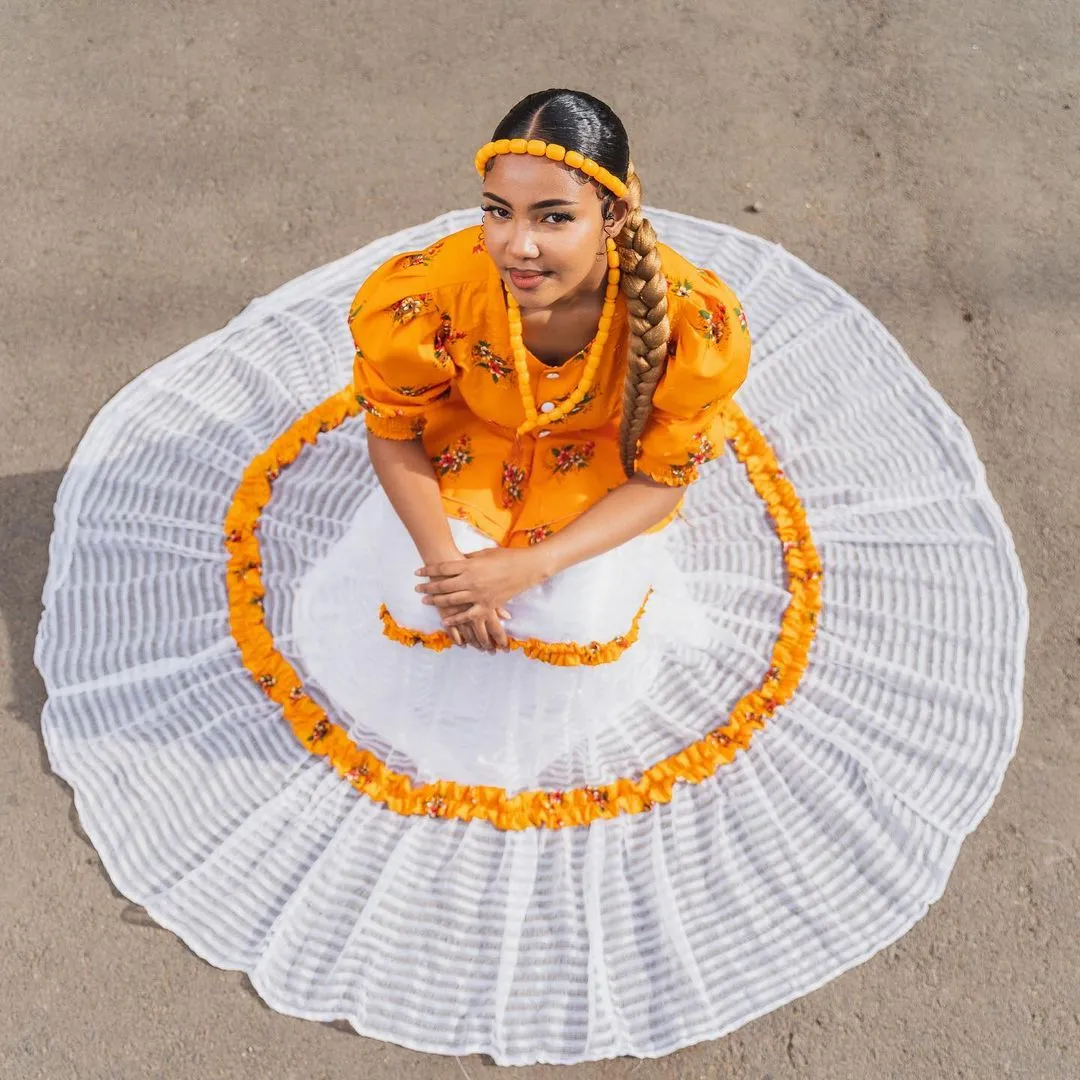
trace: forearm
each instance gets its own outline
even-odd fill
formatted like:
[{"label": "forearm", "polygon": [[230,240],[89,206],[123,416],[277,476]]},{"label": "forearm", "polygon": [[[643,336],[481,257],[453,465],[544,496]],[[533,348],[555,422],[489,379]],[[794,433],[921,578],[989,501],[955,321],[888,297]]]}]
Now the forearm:
[{"label": "forearm", "polygon": [[612,549],[639,535],[668,516],[685,493],[685,488],[662,484],[638,474],[609,493],[563,529],[534,548],[545,579],[571,566]]},{"label": "forearm", "polygon": [[414,542],[424,564],[458,557],[458,549],[452,535],[442,503],[437,477],[420,439],[404,440],[384,439],[368,432],[369,454],[377,476],[391,503]]}]

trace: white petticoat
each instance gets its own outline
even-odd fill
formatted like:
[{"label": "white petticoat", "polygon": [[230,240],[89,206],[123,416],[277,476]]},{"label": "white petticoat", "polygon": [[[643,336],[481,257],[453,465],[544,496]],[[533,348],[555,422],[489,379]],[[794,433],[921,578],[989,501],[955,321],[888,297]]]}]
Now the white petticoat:
[{"label": "white petticoat", "polygon": [[[563,789],[608,782],[634,767],[602,755],[600,739],[625,725],[625,714],[647,698],[668,647],[695,640],[693,610],[661,534],[645,534],[607,553],[573,567],[511,601],[508,634],[544,642],[606,642],[629,631],[644,602],[640,635],[620,661],[590,666],[555,666],[516,652],[493,656],[468,647],[437,652],[387,639],[377,614],[383,603],[400,626],[430,633],[442,628],[436,609],[421,604],[414,572],[421,563],[411,539],[381,488],[375,488],[362,502],[346,534],[300,581],[292,625],[303,669],[329,700],[333,717],[362,746],[375,734],[391,750],[398,770],[423,783],[440,779],[505,788],[508,794],[535,787]],[[449,518],[450,530],[463,553],[497,545],[464,521]]]},{"label": "white petticoat", "polygon": [[[988,811],[1018,740],[1028,607],[1013,545],[965,428],[869,311],[779,246],[716,223],[647,208],[661,239],[729,283],[744,304],[754,341],[750,375],[737,400],[771,444],[803,503],[825,568],[822,617],[801,686],[734,761],[649,811],[556,830],[399,815],[357,791],[303,746],[242,665],[229,628],[221,524],[245,465],[298,417],[349,383],[352,355],[344,313],[360,281],[386,258],[476,221],[476,211],[458,211],[378,241],[254,301],[225,327],[155,365],[123,389],[95,416],[60,485],[35,658],[48,694],[41,725],[52,767],[73,786],[81,820],[118,888],[215,966],[246,971],[264,1000],[284,1013],[324,1020],[345,1018],[361,1032],[421,1050],[488,1053],[501,1063],[572,1062],[629,1054],[652,1057],[723,1033],[824,983],[903,935],[942,893],[963,838]],[[378,604],[415,629],[436,616],[410,593],[418,560],[376,486],[359,417],[319,437],[279,478],[260,524],[268,622],[280,650],[351,738],[409,777],[560,789],[634,775],[712,730],[761,677],[788,598],[778,544],[762,505],[730,449],[690,489],[682,521],[571,571],[513,606],[515,634],[591,641],[622,632],[653,584],[639,638],[615,664],[562,669],[516,654],[409,648],[383,637]],[[489,543],[456,520],[460,543]]]}]

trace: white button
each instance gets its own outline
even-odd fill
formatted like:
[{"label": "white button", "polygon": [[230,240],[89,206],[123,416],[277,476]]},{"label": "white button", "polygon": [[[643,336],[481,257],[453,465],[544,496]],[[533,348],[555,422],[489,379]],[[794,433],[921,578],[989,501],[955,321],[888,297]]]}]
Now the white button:
[{"label": "white button", "polygon": [[552,433],[547,429],[543,429],[538,432],[538,437],[542,438],[550,435]]},{"label": "white button", "polygon": [[546,373],[545,377],[548,379],[557,379],[560,377],[560,373],[556,371],[553,371]]},{"label": "white button", "polygon": [[539,407],[540,412],[545,413],[549,413],[555,409],[555,403],[551,401],[547,401],[542,403]]}]

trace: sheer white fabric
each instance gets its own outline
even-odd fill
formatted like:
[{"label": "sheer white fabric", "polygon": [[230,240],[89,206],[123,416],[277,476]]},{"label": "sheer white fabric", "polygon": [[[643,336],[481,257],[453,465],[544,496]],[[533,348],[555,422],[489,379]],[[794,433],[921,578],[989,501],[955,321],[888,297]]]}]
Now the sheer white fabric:
[{"label": "sheer white fabric", "polygon": [[[625,763],[603,757],[603,735],[618,735],[654,683],[672,634],[691,642],[690,619],[679,619],[683,591],[661,534],[644,535],[608,553],[571,568],[511,601],[507,631],[519,639],[586,644],[627,634],[648,595],[639,637],[620,661],[592,666],[553,666],[517,651],[493,656],[468,647],[437,652],[392,641],[383,634],[378,612],[383,603],[401,626],[428,632],[442,628],[436,609],[422,604],[415,589],[420,562],[410,537],[382,490],[377,487],[362,503],[346,534],[305,576],[298,591],[292,626],[303,667],[332,703],[333,716],[363,745],[372,731],[408,760],[405,771],[422,782],[441,778],[505,788],[510,794],[532,787],[572,787],[601,782],[635,766],[649,748],[640,748],[637,759]],[[462,552],[497,546],[466,523],[451,517],[448,524]]]},{"label": "sheer white fabric", "polygon": [[[801,688],[734,762],[650,812],[562,830],[500,831],[487,824],[399,816],[361,795],[302,747],[244,669],[229,632],[221,522],[246,462],[303,413],[349,382],[352,355],[344,313],[361,279],[385,258],[477,220],[466,210],[384,238],[254,301],[226,326],[151,367],[108,402],[88,428],[59,489],[35,658],[48,694],[41,725],[52,767],[73,786],[81,820],[118,888],[215,966],[246,971],[265,1001],[283,1012],[323,1020],[346,1018],[359,1032],[435,1053],[488,1052],[500,1063],[571,1062],[623,1055],[655,1056],[724,1033],[834,978],[904,934],[943,892],[963,838],[988,811],[1018,740],[1027,606],[1018,560],[967,431],[877,320],[843,291],[777,245],[722,225],[648,208],[661,239],[729,282],[744,304],[755,345],[749,378],[737,399],[771,443],[804,503],[825,568],[823,617]],[[406,611],[414,553],[400,542],[361,553],[394,531],[378,501],[360,419],[324,435],[280,476],[261,525],[268,620],[280,649],[351,736],[405,773],[560,788],[633,774],[706,733],[762,675],[786,600],[778,542],[733,453],[704,468],[679,523],[610,559],[611,571],[579,572],[573,592],[595,588],[596,606],[570,602],[562,585],[514,611],[522,626],[598,637],[638,608],[643,574],[660,582],[636,643],[617,664],[567,671],[521,657],[409,649],[383,639],[369,601],[382,588]]]}]

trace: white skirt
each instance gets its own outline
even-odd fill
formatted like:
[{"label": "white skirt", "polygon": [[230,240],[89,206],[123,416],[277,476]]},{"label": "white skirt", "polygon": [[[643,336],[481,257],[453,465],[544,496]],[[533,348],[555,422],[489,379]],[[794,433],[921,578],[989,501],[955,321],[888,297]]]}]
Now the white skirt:
[{"label": "white skirt", "polygon": [[[235,637],[237,592],[223,527],[247,470],[275,440],[349,384],[352,354],[344,314],[359,282],[384,259],[476,221],[476,211],[458,211],[378,241],[254,301],[225,327],[151,367],[111,399],[88,427],[59,488],[35,659],[48,693],[41,724],[52,768],[73,787],[80,818],[118,889],[214,965],[244,971],[269,1005],[292,1016],[348,1021],[361,1033],[429,1052],[490,1054],[499,1064],[568,1063],[625,1055],[652,1057],[725,1033],[847,971],[905,933],[943,892],[962,840],[988,812],[1018,741],[1028,608],[1018,560],[967,431],[879,322],[850,296],[777,245],[722,225],[648,207],[661,239],[728,282],[743,301],[754,341],[750,376],[736,398],[797,492],[822,567],[820,616],[799,685],[720,762],[697,753],[761,683],[792,602],[791,575],[777,522],[732,445],[690,489],[682,518],[516,598],[509,630],[519,639],[568,647],[621,641],[605,662],[555,663],[522,650],[506,654],[429,647],[439,620],[412,592],[419,559],[373,476],[359,415],[328,425],[277,477],[259,518],[261,612],[280,662],[302,682],[306,717],[326,716],[336,752],[378,765],[347,773],[316,730],[292,722]],[[603,793],[637,790],[667,762],[688,760],[698,771],[683,770],[653,799]],[[561,818],[561,798],[590,791],[586,816]],[[453,520],[463,550],[492,542]],[[389,637],[383,611],[410,634]],[[484,796],[462,811],[461,793]]]},{"label": "white skirt", "polygon": [[[512,636],[549,643],[606,642],[628,633],[643,606],[637,640],[615,661],[594,665],[556,666],[515,651],[494,656],[469,647],[437,651],[404,645],[385,636],[377,613],[384,604],[397,624],[428,634],[442,629],[436,609],[421,604],[414,572],[421,563],[410,537],[380,487],[364,498],[345,535],[301,580],[294,609],[293,627],[303,671],[328,697],[332,714],[356,742],[371,747],[373,735],[396,769],[419,783],[451,778],[463,784],[497,786],[512,795],[526,789],[564,789],[611,781],[641,765],[650,748],[645,744],[630,758],[613,756],[603,739],[626,738],[628,718],[645,709],[667,649],[680,640],[692,640],[690,621],[679,616],[693,609],[661,534],[642,535],[612,551],[571,568],[511,601],[507,630]],[[465,522],[451,517],[448,523],[461,552],[498,546]]]}]

